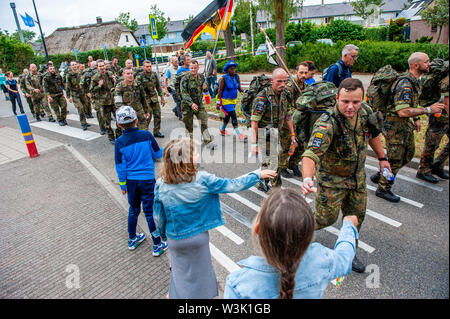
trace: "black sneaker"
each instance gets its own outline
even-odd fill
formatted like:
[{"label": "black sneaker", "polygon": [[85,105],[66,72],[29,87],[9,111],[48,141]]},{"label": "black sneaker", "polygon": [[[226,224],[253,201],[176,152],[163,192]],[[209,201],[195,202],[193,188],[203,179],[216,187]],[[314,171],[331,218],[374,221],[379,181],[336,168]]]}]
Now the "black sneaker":
[{"label": "black sneaker", "polygon": [[394,203],[398,203],[400,201],[400,197],[394,194],[390,190],[386,191],[379,188],[377,188],[376,192],[376,196],[382,198],[386,200]]},{"label": "black sneaker", "polygon": [[364,273],[365,271],[365,266],[361,261],[360,262],[356,256],[355,256],[352,262],[352,270],[359,273]]},{"label": "black sneaker", "polygon": [[48,121],[51,122],[56,122],[53,118],[49,118]]},{"label": "black sneaker", "polygon": [[99,135],[100,134],[101,135],[105,135],[106,131],[105,133],[105,129],[100,129]]},{"label": "black sneaker", "polygon": [[299,168],[298,167],[297,165],[296,167],[295,167],[292,169],[294,176],[301,177],[302,177],[302,174]]},{"label": "black sneaker", "polygon": [[448,180],[449,178],[449,174],[444,171],[444,169],[436,168],[432,168],[432,169],[431,173],[436,175],[442,179]]},{"label": "black sneaker", "polygon": [[164,135],[162,133],[158,132],[157,132],[153,135],[156,137],[160,138],[164,138]]},{"label": "black sneaker", "polygon": [[287,171],[287,169],[282,169],[280,173],[281,176],[285,178],[291,178],[293,177],[292,174]]},{"label": "black sneaker", "polygon": [[436,184],[440,181],[435,177],[429,173],[426,174],[418,173],[416,175],[417,178],[425,181],[429,183]]},{"label": "black sneaker", "polygon": [[381,176],[380,172],[378,172],[370,176],[371,181],[376,184],[378,184],[381,177]]}]

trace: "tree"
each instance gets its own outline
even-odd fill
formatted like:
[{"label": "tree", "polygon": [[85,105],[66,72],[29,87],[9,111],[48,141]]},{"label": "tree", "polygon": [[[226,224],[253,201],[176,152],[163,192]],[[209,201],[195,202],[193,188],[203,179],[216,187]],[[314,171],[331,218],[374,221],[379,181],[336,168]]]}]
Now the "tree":
[{"label": "tree", "polygon": [[[32,42],[36,35],[36,33],[32,31],[23,29],[25,30],[22,30],[22,33],[25,43]],[[18,32],[18,30],[11,35],[11,37],[15,39],[20,40],[20,36]]]},{"label": "tree", "polygon": [[150,14],[154,15],[156,19],[156,24],[158,35],[157,40],[159,41],[164,38],[168,31],[167,27],[166,26],[168,21],[165,17],[165,13],[159,9],[158,10],[157,5],[153,5],[151,6],[150,7]]},{"label": "tree", "polygon": [[130,13],[128,12],[126,13],[120,13],[118,17],[115,20],[121,24],[127,27],[133,32],[137,31],[138,27],[138,21],[137,23],[136,19],[130,19]]},{"label": "tree", "polygon": [[232,33],[230,27],[230,22],[227,27],[223,32],[224,38],[227,54],[227,56],[234,56],[235,54],[234,46],[233,44]]},{"label": "tree", "polygon": [[[233,15],[231,19],[236,21],[236,33],[238,34],[242,33],[251,34],[250,25],[250,0],[237,0]],[[253,26],[256,26],[256,10],[253,10],[252,14]]]},{"label": "tree", "polygon": [[350,2],[354,10],[356,15],[362,18],[368,24],[367,18],[374,14],[381,14],[381,7],[385,4],[383,0],[356,0]]},{"label": "tree", "polygon": [[433,27],[438,27],[439,31],[436,43],[439,43],[440,38],[443,26],[448,25],[449,21],[449,0],[437,0],[426,6],[420,13],[423,20],[428,24]]}]

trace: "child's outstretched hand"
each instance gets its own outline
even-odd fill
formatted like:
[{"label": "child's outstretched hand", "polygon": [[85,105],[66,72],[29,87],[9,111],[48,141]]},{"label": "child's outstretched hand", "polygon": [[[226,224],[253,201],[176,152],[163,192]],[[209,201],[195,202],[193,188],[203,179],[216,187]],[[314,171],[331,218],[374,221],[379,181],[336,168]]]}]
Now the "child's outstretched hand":
[{"label": "child's outstretched hand", "polygon": [[277,172],[273,170],[262,170],[260,176],[261,179],[271,178],[275,178],[277,176]]}]

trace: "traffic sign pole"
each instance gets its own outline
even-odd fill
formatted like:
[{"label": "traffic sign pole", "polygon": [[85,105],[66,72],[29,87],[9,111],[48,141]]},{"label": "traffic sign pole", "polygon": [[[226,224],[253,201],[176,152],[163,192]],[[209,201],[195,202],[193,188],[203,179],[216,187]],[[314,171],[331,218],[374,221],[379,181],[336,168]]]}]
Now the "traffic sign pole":
[{"label": "traffic sign pole", "polygon": [[153,42],[154,45],[153,45],[155,53],[155,60],[157,72],[159,75],[159,70],[157,58],[157,53],[155,39],[159,38],[158,37],[156,22],[156,17],[153,15],[149,15],[149,22],[150,20],[149,30],[152,36]]}]

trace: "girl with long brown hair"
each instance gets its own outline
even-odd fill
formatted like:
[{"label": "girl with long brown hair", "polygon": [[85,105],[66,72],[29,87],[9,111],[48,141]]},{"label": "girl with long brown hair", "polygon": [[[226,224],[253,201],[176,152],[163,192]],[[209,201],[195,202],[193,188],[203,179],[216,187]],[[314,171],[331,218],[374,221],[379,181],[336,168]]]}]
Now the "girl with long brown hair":
[{"label": "girl with long brown hair", "polygon": [[269,170],[252,172],[242,177],[234,179],[221,178],[204,171],[198,171],[199,154],[192,139],[177,139],[169,141],[164,149],[162,171],[155,187],[154,208],[154,219],[157,230],[156,236],[161,235],[164,239],[167,235],[171,264],[171,275],[169,293],[169,298],[174,299],[197,298],[207,299],[216,297],[218,293],[217,282],[210,255],[208,231],[225,223],[220,206],[219,193],[229,193],[242,191],[253,186],[263,178],[276,176],[276,172]]},{"label": "girl with long brown hair", "polygon": [[283,299],[302,298],[321,298],[324,290],[330,281],[350,273],[355,250],[355,240],[358,234],[356,229],[357,221],[356,216],[346,216],[339,237],[333,250],[316,243],[312,243],[315,227],[314,215],[310,207],[300,194],[291,189],[282,189],[278,188],[272,190],[270,194],[265,200],[254,222],[253,234],[254,244],[258,242],[263,256],[252,256],[238,263],[243,269],[233,272],[227,277],[224,298],[239,299],[254,298],[261,299],[268,299],[279,298]]}]

